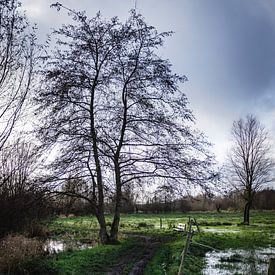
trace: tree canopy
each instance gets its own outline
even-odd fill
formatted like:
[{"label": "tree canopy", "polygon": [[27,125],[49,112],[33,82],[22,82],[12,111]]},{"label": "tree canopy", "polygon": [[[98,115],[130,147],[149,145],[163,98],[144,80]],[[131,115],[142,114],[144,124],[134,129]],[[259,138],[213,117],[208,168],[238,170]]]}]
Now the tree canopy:
[{"label": "tree canopy", "polygon": [[90,183],[85,196],[90,202],[102,228],[101,239],[104,243],[108,238],[104,229],[105,221],[102,216],[104,212],[104,201],[107,193],[113,193],[116,198],[115,214],[110,237],[116,239],[119,220],[119,212],[122,196],[122,189],[129,184],[153,183],[170,185],[179,190],[193,188],[196,184],[203,187],[211,175],[210,170],[212,158],[207,149],[208,144],[201,133],[194,130],[193,126],[194,118],[188,106],[186,95],[179,88],[179,84],[185,82],[188,78],[173,73],[171,63],[157,55],[157,49],[163,46],[164,40],[171,32],[159,33],[153,26],[148,26],[142,16],[133,10],[124,24],[115,17],[110,20],[104,20],[99,12],[94,18],[89,19],[84,12],[77,12],[56,4],[60,8],[67,9],[74,22],[54,31],[57,47],[47,58],[44,71],[45,83],[37,98],[43,117],[43,125],[38,133],[43,136],[43,142],[49,146],[59,144],[59,153],[54,164],[56,178],[81,178]]}]

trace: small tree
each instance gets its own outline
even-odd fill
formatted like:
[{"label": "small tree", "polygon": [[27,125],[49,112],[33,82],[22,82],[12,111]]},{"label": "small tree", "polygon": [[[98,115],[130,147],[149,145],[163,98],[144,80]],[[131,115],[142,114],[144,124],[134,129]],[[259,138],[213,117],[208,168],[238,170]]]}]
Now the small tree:
[{"label": "small tree", "polygon": [[29,25],[27,19],[19,12],[20,2],[16,0],[7,0],[3,1],[0,1],[0,151],[9,137],[15,125],[15,123],[19,118],[22,107],[26,99],[27,94],[29,90],[33,73],[34,58],[35,40],[35,36],[28,31]]},{"label": "small tree", "polygon": [[[60,144],[62,148],[54,163],[55,179],[72,177],[85,179],[90,188],[81,194],[72,194],[86,199],[91,204],[91,208],[100,225],[100,239],[102,243],[115,242],[117,238],[123,195],[123,187],[139,183],[165,183],[176,189],[181,190],[195,184],[204,185],[212,159],[205,148],[206,142],[201,134],[192,130],[191,126],[194,119],[187,105],[186,96],[178,88],[179,83],[186,81],[186,77],[181,77],[171,72],[171,64],[157,55],[155,50],[163,45],[164,40],[170,33],[158,33],[155,28],[146,24],[142,16],[133,11],[125,23],[120,23],[117,17],[105,22],[98,13],[94,18],[88,19],[85,13],[69,10],[69,14],[73,17],[74,23],[55,31],[60,47],[48,57],[44,73],[45,85],[39,94],[37,99],[44,115],[40,135],[47,146]],[[110,233],[107,230],[104,216],[106,199],[109,194],[115,199],[113,211],[114,215]],[[56,3],[57,8],[65,7]]]},{"label": "small tree", "polygon": [[245,201],[243,222],[245,224],[249,224],[249,215],[251,206],[256,192],[263,188],[268,183],[272,181],[272,177],[271,174],[273,166],[273,162],[271,156],[271,147],[268,138],[268,134],[266,130],[254,116],[249,115],[244,119],[233,122],[232,135],[234,143],[230,153],[230,172],[232,184],[236,190],[241,192],[242,197]]}]

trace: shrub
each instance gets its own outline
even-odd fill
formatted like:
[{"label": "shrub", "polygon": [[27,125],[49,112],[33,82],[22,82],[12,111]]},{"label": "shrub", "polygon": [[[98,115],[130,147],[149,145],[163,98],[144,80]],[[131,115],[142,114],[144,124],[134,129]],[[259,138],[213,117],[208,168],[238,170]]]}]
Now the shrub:
[{"label": "shrub", "polygon": [[24,263],[36,257],[42,256],[45,253],[43,247],[43,243],[35,239],[27,238],[22,235],[9,235],[3,239],[0,243],[0,273],[9,273],[7,274],[13,273],[18,274],[23,273],[24,267]]},{"label": "shrub", "polygon": [[37,222],[34,222],[30,224],[26,230],[28,232],[28,236],[32,238],[34,237],[45,238],[49,236],[49,231],[46,227],[46,226],[42,224]]},{"label": "shrub", "polygon": [[26,193],[10,196],[5,196],[5,194],[1,194],[2,191],[0,189],[0,219],[1,223],[0,228],[0,237],[3,237],[9,233],[14,232],[20,233],[24,231],[28,230],[31,224],[44,218],[49,217],[52,212],[52,208],[49,201],[46,197],[42,197],[42,194],[33,192]]}]

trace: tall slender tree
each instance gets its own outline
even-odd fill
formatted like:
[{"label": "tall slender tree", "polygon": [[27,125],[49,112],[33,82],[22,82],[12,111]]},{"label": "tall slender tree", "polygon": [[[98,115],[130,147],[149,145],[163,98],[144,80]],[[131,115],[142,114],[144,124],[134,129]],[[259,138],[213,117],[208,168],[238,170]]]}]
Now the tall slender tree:
[{"label": "tall slender tree", "polygon": [[242,197],[245,201],[243,223],[249,225],[250,219],[250,209],[255,196],[256,192],[264,188],[266,184],[275,179],[272,176],[272,170],[274,167],[274,162],[271,156],[271,148],[267,131],[253,115],[248,115],[245,119],[241,119],[233,123],[232,131],[232,135],[234,143],[230,153],[230,180],[234,188],[241,193]]},{"label": "tall slender tree", "polygon": [[[89,201],[100,226],[100,238],[102,243],[117,241],[123,189],[126,185],[137,183],[153,183],[172,185],[174,189],[192,188],[196,183],[203,186],[209,175],[209,169],[212,159],[206,148],[208,144],[201,134],[192,130],[193,116],[187,105],[187,97],[179,89],[179,83],[188,80],[171,72],[171,63],[157,55],[156,50],[162,46],[165,37],[170,36],[170,32],[160,33],[153,27],[147,25],[142,16],[133,11],[125,23],[121,23],[116,17],[108,21],[103,20],[99,13],[93,18],[89,19],[84,13],[70,10],[57,3],[56,7],[67,9],[74,20],[73,24],[67,25],[54,32],[59,47],[48,56],[45,71],[45,85],[37,97],[43,117],[43,125],[38,132],[48,146],[61,144],[58,156],[54,163],[56,175],[52,179],[63,179],[67,177],[84,178],[90,182],[88,189],[80,194],[70,194],[74,196],[84,197]],[[112,192],[115,196],[114,216],[110,232],[107,232],[104,214],[104,206],[107,192]]]}]

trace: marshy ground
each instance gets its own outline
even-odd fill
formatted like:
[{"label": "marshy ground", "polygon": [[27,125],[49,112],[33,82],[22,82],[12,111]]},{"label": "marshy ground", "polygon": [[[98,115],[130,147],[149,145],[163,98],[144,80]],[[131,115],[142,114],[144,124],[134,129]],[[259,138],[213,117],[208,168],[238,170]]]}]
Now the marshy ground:
[{"label": "marshy ground", "polygon": [[[194,234],[184,265],[184,274],[263,274],[267,272],[269,258],[275,257],[275,212],[268,212],[251,212],[251,226],[239,225],[242,219],[242,213],[230,212],[215,213],[211,212],[198,212],[170,214],[135,214],[122,216],[120,228],[120,243],[116,245],[99,245],[97,237],[98,226],[94,217],[82,217],[58,218],[46,224],[49,237],[48,241],[49,255],[30,261],[24,269],[34,274],[148,274],[177,274],[180,262],[181,253],[185,244],[185,237],[182,233],[174,231],[173,227],[180,223],[187,223],[189,216],[196,218],[202,232]],[[58,245],[59,249],[54,250]]]}]

